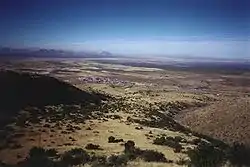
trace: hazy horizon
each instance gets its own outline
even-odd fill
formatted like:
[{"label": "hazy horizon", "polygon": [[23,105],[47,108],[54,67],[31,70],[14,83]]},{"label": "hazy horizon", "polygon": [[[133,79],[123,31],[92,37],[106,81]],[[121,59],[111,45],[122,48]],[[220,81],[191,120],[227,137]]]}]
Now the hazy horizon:
[{"label": "hazy horizon", "polygon": [[181,55],[201,57],[241,59],[245,59],[250,57],[250,13],[248,9],[250,3],[245,0],[200,1],[196,0],[192,0],[187,2],[182,0],[153,0],[122,1],[106,0],[81,0],[68,1],[64,0],[60,1],[54,0],[25,0],[21,1],[7,0],[0,1],[0,18],[1,22],[0,29],[0,45],[5,46],[22,48],[31,47],[47,48],[80,51],[107,51],[114,54],[139,56],[148,55]]}]

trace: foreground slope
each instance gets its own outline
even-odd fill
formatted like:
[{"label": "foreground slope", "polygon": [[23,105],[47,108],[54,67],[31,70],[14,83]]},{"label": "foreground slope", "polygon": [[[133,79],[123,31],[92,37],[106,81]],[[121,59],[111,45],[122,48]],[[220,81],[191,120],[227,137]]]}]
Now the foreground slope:
[{"label": "foreground slope", "polygon": [[[4,71],[0,73],[1,79],[1,107],[2,123],[1,138],[0,153],[2,156],[0,158],[3,162],[14,164],[25,159],[29,156],[29,150],[35,147],[42,147],[46,149],[54,149],[61,154],[76,147],[83,148],[87,148],[93,153],[99,156],[111,157],[123,153],[124,145],[127,141],[133,141],[141,155],[135,155],[150,161],[163,161],[158,158],[148,159],[151,153],[160,152],[156,154],[167,158],[159,166],[175,166],[180,157],[187,158],[186,151],[194,147],[202,140],[194,141],[200,138],[188,133],[185,128],[173,120],[171,116],[171,111],[182,109],[181,105],[190,106],[179,102],[159,104],[145,100],[135,100],[134,96],[109,98],[103,93],[86,92],[66,83],[50,77],[46,76],[32,74]],[[170,143],[156,142],[158,140],[167,140],[171,140]],[[111,136],[119,140],[115,141],[109,142]],[[89,145],[99,148],[88,148]],[[138,161],[146,166],[147,163]],[[130,163],[135,165],[137,162]]]}]

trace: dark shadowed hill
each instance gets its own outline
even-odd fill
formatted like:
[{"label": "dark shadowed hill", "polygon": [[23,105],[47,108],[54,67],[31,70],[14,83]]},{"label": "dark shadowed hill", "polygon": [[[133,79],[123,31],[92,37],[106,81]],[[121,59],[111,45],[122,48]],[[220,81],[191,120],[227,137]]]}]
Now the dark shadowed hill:
[{"label": "dark shadowed hill", "polygon": [[0,114],[1,120],[8,118],[23,108],[29,106],[34,106],[41,107],[47,105],[67,104],[84,103],[100,103],[103,98],[106,98],[97,94],[93,94],[86,92],[82,91],[79,89],[69,84],[48,76],[44,76],[33,74],[23,73],[19,73],[11,71],[0,71]]}]

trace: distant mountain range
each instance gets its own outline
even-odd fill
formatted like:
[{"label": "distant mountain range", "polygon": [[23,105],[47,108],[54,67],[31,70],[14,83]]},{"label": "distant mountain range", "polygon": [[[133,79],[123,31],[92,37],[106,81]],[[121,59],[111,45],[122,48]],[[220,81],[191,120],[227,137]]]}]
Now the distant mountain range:
[{"label": "distant mountain range", "polygon": [[114,57],[112,54],[106,51],[103,51],[99,53],[97,52],[76,52],[63,50],[49,49],[20,49],[5,47],[0,47],[0,57],[42,57],[61,58],[110,58]]},{"label": "distant mountain range", "polygon": [[0,45],[0,58],[4,57],[9,58],[21,58],[32,57],[37,58],[35,57],[46,58],[88,58],[99,59],[103,61],[113,62],[113,63],[117,62],[137,64],[153,64],[153,65],[157,64],[161,66],[165,66],[169,64],[182,67],[187,66],[192,66],[199,67],[197,66],[205,67],[209,66],[210,69],[212,65],[213,66],[219,66],[223,65],[232,67],[233,66],[237,66],[237,68],[247,67],[249,70],[250,58],[232,58],[210,57],[201,57],[186,55],[153,55],[149,56],[147,55],[143,56],[129,55],[121,55],[113,54],[107,51],[95,52],[83,51],[79,52],[69,51],[67,50],[51,49],[32,48],[16,49],[18,48],[2,47]]}]

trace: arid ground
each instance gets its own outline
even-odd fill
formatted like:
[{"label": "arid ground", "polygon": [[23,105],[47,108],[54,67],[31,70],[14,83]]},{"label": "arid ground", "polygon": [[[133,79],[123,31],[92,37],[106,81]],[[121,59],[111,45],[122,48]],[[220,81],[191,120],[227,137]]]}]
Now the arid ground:
[{"label": "arid ground", "polygon": [[[212,71],[165,69],[156,67],[140,67],[89,60],[81,59],[23,59],[21,60],[2,60],[0,65],[3,70],[9,70],[21,73],[29,73],[52,77],[74,86],[77,90],[87,93],[81,100],[70,104],[62,103],[49,103],[36,105],[37,103],[22,105],[8,123],[4,124],[1,131],[0,160],[5,163],[12,164],[22,161],[27,157],[32,147],[42,147],[46,149],[54,149],[60,153],[76,148],[86,149],[89,153],[104,156],[118,155],[123,152],[125,143],[130,140],[134,142],[136,147],[142,150],[153,150],[164,154],[167,161],[158,162],[150,161],[142,156],[129,161],[126,165],[131,167],[142,166],[185,166],[189,158],[187,152],[195,147],[201,142],[211,143],[218,140],[230,146],[235,142],[250,145],[250,70],[239,73],[223,73]],[[36,89],[46,90],[50,82],[45,82]],[[48,97],[58,87],[54,86],[44,98]],[[92,166],[87,162],[84,166]],[[5,111],[9,108],[5,107]]]}]

